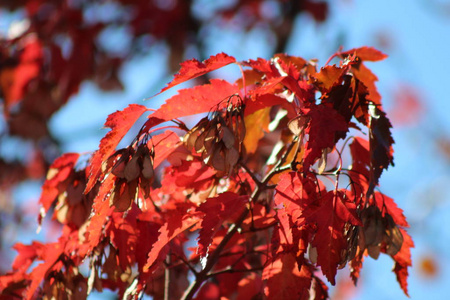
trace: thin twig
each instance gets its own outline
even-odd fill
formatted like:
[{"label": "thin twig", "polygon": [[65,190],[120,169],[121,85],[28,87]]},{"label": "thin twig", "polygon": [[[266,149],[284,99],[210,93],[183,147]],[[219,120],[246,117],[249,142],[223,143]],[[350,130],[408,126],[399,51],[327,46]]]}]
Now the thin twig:
[{"label": "thin twig", "polygon": [[[168,300],[170,299],[169,295],[170,289],[170,268],[168,267],[166,267],[164,273],[164,300]],[[166,258],[166,261],[167,265],[170,265],[171,261],[171,257],[170,253],[169,253]]]},{"label": "thin twig", "polygon": [[242,168],[246,171],[246,173],[250,175],[250,176],[257,186],[261,186],[262,184],[261,182],[256,176],[247,166],[247,165],[241,162],[239,163]]},{"label": "thin twig", "polygon": [[212,277],[216,276],[220,274],[226,273],[230,273],[247,272],[262,271],[264,268],[264,266],[260,266],[262,267],[258,267],[247,269],[234,269],[231,267],[226,268],[222,270],[217,271],[213,273],[208,274],[208,277]]},{"label": "thin twig", "polygon": [[181,260],[191,271],[194,275],[195,276],[197,276],[198,272],[186,259],[183,259],[185,258],[179,255],[175,254],[174,254],[177,258]]}]

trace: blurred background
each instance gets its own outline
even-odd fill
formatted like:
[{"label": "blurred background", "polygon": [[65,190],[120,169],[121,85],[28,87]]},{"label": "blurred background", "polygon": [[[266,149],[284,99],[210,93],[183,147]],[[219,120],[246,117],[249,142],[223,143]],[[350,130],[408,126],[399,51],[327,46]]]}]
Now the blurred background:
[{"label": "blurred background", "polygon": [[[174,90],[142,102],[154,95],[169,82],[183,60],[194,58],[202,60],[222,51],[241,60],[272,57],[274,53],[284,52],[307,59],[318,59],[320,67],[342,46],[344,50],[370,45],[389,55],[389,59],[368,65],[379,78],[378,88],[383,97],[384,107],[393,124],[395,167],[383,173],[380,184],[382,192],[392,197],[404,211],[412,227],[408,230],[417,245],[412,251],[413,267],[410,271],[409,290],[412,299],[442,298],[450,281],[450,198],[446,191],[450,184],[450,105],[448,93],[450,62],[450,0],[359,1],[355,0],[318,1],[312,0],[235,0],[231,1],[189,0],[63,0],[25,0],[15,1],[1,0],[0,5],[0,236],[0,274],[7,272],[16,253],[11,247],[17,242],[29,243],[33,240],[55,241],[61,232],[58,225],[47,218],[42,231],[37,235],[38,198],[48,165],[63,152],[93,152],[106,131],[101,129],[108,114],[137,102],[156,109]],[[367,257],[357,289],[353,287],[345,269],[340,272],[337,286],[331,290],[332,299],[407,299],[396,282],[392,260],[387,256],[382,256],[376,261]],[[236,65],[214,72],[212,76],[232,80],[240,75]]]}]

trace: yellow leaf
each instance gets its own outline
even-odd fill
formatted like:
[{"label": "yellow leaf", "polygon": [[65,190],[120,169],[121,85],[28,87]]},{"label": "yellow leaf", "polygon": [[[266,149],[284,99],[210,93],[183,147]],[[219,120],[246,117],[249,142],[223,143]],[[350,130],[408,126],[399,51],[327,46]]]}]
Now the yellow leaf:
[{"label": "yellow leaf", "polygon": [[270,110],[270,106],[265,108],[257,111],[245,117],[244,120],[246,128],[246,135],[244,139],[244,145],[246,149],[247,153],[254,153],[258,147],[258,143],[260,139],[264,136],[264,131],[268,132],[268,126],[270,122],[270,118],[269,116]]}]

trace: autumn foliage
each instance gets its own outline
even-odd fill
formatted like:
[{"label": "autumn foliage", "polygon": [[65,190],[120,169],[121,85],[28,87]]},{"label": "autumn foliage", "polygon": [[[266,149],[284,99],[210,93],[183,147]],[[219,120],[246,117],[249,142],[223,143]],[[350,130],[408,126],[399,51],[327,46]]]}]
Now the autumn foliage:
[{"label": "autumn foliage", "polygon": [[[192,60],[184,62],[174,78],[161,92],[230,64],[240,68],[242,77],[233,82],[213,78],[206,84],[180,90],[156,111],[135,103],[109,116],[105,124],[110,130],[92,155],[64,154],[52,164],[42,190],[40,220],[49,214],[64,226],[57,242],[47,244],[35,242],[31,245],[16,244],[17,256],[10,272],[0,278],[0,287],[4,296],[32,299],[36,298],[83,299],[93,291],[112,290],[125,299],[136,299],[146,294],[158,299],[328,299],[328,288],[324,281],[335,284],[337,271],[347,266],[352,280],[356,285],[365,257],[377,259],[381,252],[393,257],[395,274],[406,295],[408,270],[411,265],[410,249],[414,244],[405,229],[408,225],[402,211],[391,198],[379,192],[378,185],[382,172],[393,164],[391,125],[382,107],[381,97],[376,88],[377,77],[366,67],[365,62],[382,60],[387,56],[373,48],[363,47],[335,54],[336,64],[317,67],[316,62],[279,53],[269,60],[261,59],[238,62],[232,57],[222,53],[203,61]],[[143,115],[148,118],[123,149],[118,146]]]}]

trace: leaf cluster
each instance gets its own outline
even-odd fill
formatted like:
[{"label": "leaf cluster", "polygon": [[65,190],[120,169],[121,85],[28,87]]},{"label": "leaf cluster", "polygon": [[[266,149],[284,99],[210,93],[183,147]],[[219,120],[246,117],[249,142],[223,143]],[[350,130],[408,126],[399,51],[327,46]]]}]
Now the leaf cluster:
[{"label": "leaf cluster", "polygon": [[[377,188],[382,171],[393,164],[391,125],[381,106],[381,98],[375,87],[376,76],[365,66],[365,62],[383,60],[387,56],[372,48],[364,47],[334,54],[339,64],[325,66],[317,70],[316,61],[280,54],[268,60],[262,59],[239,62],[222,52],[202,62],[194,60],[183,63],[177,75],[162,91],[230,64],[239,65],[243,76],[233,83],[214,78],[205,84],[181,90],[157,110],[149,114],[137,135],[126,148],[116,149],[123,137],[148,109],[144,106],[135,104],[110,115],[104,126],[111,129],[100,142],[99,149],[84,160],[76,153],[65,154],[52,163],[40,200],[42,207],[41,220],[49,211],[64,227],[57,242],[48,244],[15,245],[18,254],[10,272],[0,278],[0,287],[4,295],[28,298],[85,298],[94,290],[112,289],[125,299],[137,299],[146,294],[158,299],[311,299],[327,299],[328,295],[325,279],[334,286],[337,271],[348,265],[355,285],[358,280],[365,257],[377,258],[382,253],[392,256],[395,264],[394,271],[402,289],[407,293],[407,279],[413,243],[405,228],[409,226],[402,212],[391,198],[381,193]],[[186,118],[202,113],[207,115],[190,128]]]}]

